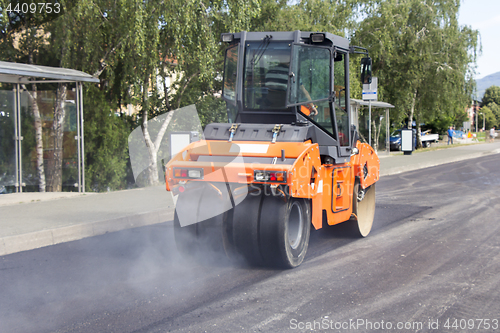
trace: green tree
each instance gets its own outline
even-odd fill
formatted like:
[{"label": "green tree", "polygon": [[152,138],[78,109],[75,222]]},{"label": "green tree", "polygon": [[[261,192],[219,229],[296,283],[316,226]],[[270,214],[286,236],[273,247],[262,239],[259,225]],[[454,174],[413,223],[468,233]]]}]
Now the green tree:
[{"label": "green tree", "polygon": [[367,17],[361,24],[360,28],[355,34],[354,41],[368,48],[374,60],[374,75],[379,77],[379,95],[381,99],[396,106],[395,111],[391,111],[392,121],[398,123],[407,118],[410,128],[414,118],[418,123],[432,121],[443,114],[454,115],[462,113],[471,97],[474,85],[472,63],[474,63],[478,45],[477,32],[467,27],[459,26],[457,18],[459,6],[459,0],[448,0],[437,2],[429,0],[394,0],[392,1],[376,1],[367,8]]},{"label": "green tree", "polygon": [[483,106],[487,105],[491,103],[496,103],[494,104],[500,105],[500,87],[498,86],[490,86],[492,87],[487,88],[484,95],[482,99],[481,106]]},{"label": "green tree", "polygon": [[500,105],[496,103],[491,103],[487,105],[492,111],[496,119],[496,125],[494,122],[493,125],[497,128],[499,128],[500,126]]},{"label": "green tree", "polygon": [[99,192],[126,188],[127,159],[128,153],[127,138],[130,133],[130,129],[126,119],[116,115],[116,109],[95,86],[89,86],[84,93],[84,100],[86,101],[84,117],[85,154],[86,166],[86,190]]},{"label": "green tree", "polygon": [[[260,7],[256,1],[231,0],[222,2],[202,1],[172,1],[162,7],[160,21],[161,28],[157,40],[161,40],[155,49],[165,59],[157,59],[150,64],[145,72],[145,80],[141,83],[142,95],[140,121],[149,155],[150,163],[148,174],[148,181],[150,185],[158,183],[158,166],[157,155],[160,144],[171,117],[166,117],[161,129],[156,138],[151,138],[148,128],[148,120],[155,116],[175,108],[179,108],[194,102],[200,102],[206,95],[215,93],[215,86],[220,91],[220,80],[218,87],[216,78],[220,75],[222,66],[222,46],[220,42],[220,33],[230,31],[247,30],[250,26],[251,19],[259,13]],[[176,92],[169,95],[164,90],[165,102],[161,105],[150,101],[147,94],[150,90],[155,94],[158,85],[150,85],[150,78],[158,73],[164,80],[164,75],[170,71],[178,74],[178,79],[174,86]],[[199,89],[204,86],[204,93],[194,97],[192,92],[199,93]],[[174,67],[166,60],[170,58],[176,62]],[[169,69],[165,64],[171,65]]]},{"label": "green tree", "polygon": [[360,6],[366,1],[360,0],[326,1],[318,0],[303,0],[295,2],[296,3],[282,0],[277,1],[273,0],[261,0],[262,13],[254,19],[253,24],[254,30],[261,31],[292,31],[296,30],[309,31],[323,31],[333,33],[345,37],[347,32],[353,30],[357,24],[356,19]]},{"label": "green tree", "polygon": [[498,127],[499,123],[499,119],[497,115],[499,115],[500,113],[500,108],[497,104],[493,103],[484,106],[479,110],[478,119],[478,126],[479,124],[482,129],[483,122],[483,118],[484,116],[485,130],[487,130],[493,126]]},{"label": "green tree", "polygon": [[[105,98],[116,109],[131,100],[130,87],[135,81],[137,61],[142,55],[137,53],[137,46],[142,46],[142,50],[147,49],[145,38],[142,44],[138,42],[143,36],[140,24],[143,16],[148,16],[141,10],[142,1],[95,1],[83,0],[78,2],[68,1],[59,1],[61,8],[60,14],[45,18],[42,14],[34,17],[17,13],[6,13],[5,3],[2,3],[2,40],[0,51],[4,59],[12,61],[31,62],[31,57],[35,64],[78,69],[99,77],[101,82],[91,96],[97,100]],[[100,159],[87,158],[87,179],[99,179],[94,173],[96,169],[103,175],[102,168],[108,167],[118,176],[124,174],[124,166],[120,164],[118,170],[111,159],[118,157],[126,161],[127,157],[123,149],[109,149],[122,155],[102,155]],[[63,105],[68,85],[61,84],[56,88],[58,97],[54,109],[54,148],[62,147],[62,126],[66,117]],[[59,154],[52,159],[54,165],[49,165],[48,171],[52,176],[47,182],[48,190],[60,190],[61,164],[62,155],[59,148],[53,150]],[[95,117],[86,118],[86,129],[98,128],[105,129],[114,128],[114,119],[110,117]],[[107,140],[102,140],[103,144],[95,147],[106,150],[105,145],[113,146],[117,143],[109,140],[115,138],[107,133],[100,133]],[[86,155],[101,154],[90,150],[94,145],[86,144]],[[86,106],[85,113],[93,114],[101,109],[91,110]],[[112,189],[118,181],[108,179]],[[157,24],[152,24],[152,30],[158,30]],[[124,149],[127,142],[120,142]],[[93,161],[102,165],[92,165]]]},{"label": "green tree", "polygon": [[496,86],[492,86],[487,88],[484,95],[481,103],[481,107],[480,111],[486,115],[486,129],[494,126],[498,128],[500,125],[500,87]]}]

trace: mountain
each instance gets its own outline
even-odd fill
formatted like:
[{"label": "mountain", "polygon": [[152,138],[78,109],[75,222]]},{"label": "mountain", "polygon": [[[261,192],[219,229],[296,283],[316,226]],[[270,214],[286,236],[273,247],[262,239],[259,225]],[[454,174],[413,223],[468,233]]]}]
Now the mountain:
[{"label": "mountain", "polygon": [[500,86],[500,72],[496,72],[498,73],[491,74],[481,79],[477,80],[476,79],[477,89],[477,98],[478,100],[482,100],[482,98],[485,92],[485,90],[491,86],[495,85],[496,86]]}]

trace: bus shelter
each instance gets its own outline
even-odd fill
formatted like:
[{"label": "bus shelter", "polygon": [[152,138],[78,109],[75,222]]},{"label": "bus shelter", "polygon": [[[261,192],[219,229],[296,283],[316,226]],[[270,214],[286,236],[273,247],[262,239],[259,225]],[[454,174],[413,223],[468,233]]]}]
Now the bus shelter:
[{"label": "bus shelter", "polygon": [[[385,128],[385,138],[384,142],[386,151],[390,153],[390,120],[389,109],[394,108],[394,105],[385,102],[375,101],[371,101],[371,107],[373,109],[383,110],[383,113],[378,112],[373,116],[367,112],[360,113],[361,108],[368,108],[370,102],[352,98],[350,99],[351,109],[351,118],[358,131],[363,138],[368,138],[369,135],[375,134],[376,137],[373,144],[374,148],[378,148],[378,138],[381,128]],[[375,132],[370,130],[375,126]]]},{"label": "bus shelter", "polygon": [[97,78],[77,70],[0,61],[0,193],[62,191],[85,192],[85,176],[83,110],[83,90],[82,86],[84,82],[100,82]]}]

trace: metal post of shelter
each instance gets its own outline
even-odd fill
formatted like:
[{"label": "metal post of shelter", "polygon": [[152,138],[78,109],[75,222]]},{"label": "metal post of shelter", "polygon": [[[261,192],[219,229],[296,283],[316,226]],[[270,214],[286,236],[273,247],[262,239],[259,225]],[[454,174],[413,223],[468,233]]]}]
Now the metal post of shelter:
[{"label": "metal post of shelter", "polygon": [[20,159],[19,154],[18,139],[19,135],[18,130],[18,116],[19,102],[18,95],[19,85],[15,85],[14,92],[14,111],[13,109],[14,116],[14,133],[15,155],[15,192],[19,192],[20,187],[19,170],[19,161]]},{"label": "metal post of shelter", "polygon": [[16,113],[17,111],[17,124],[16,122],[17,130],[17,135],[16,142],[17,140],[18,160],[17,162],[19,166],[18,168],[19,172],[18,174],[19,180],[18,192],[22,192],[23,183],[22,170],[22,143],[23,135],[22,137],[21,118],[21,97],[20,84],[17,84],[16,90],[17,108]]},{"label": "metal post of shelter", "polygon": [[81,124],[80,133],[81,141],[80,139],[81,149],[81,161],[82,165],[81,178],[81,192],[85,192],[85,160],[84,139],[84,127],[83,106],[83,86],[81,82],[79,82],[79,86],[80,96],[80,114]]},{"label": "metal post of shelter", "polygon": [[390,153],[390,130],[389,113],[389,109],[387,108],[385,109],[386,115],[386,149],[387,153]]},{"label": "metal post of shelter", "polygon": [[[78,176],[78,192],[82,192],[81,189],[81,171],[82,167],[81,160],[81,147],[80,143],[81,137],[80,132],[81,134],[80,128],[81,126],[80,121],[77,121],[77,132],[75,138],[77,142],[77,148]],[[80,113],[79,102],[80,98],[79,85],[77,81],[76,84],[75,88],[76,102],[76,115],[77,119],[80,119]]]}]

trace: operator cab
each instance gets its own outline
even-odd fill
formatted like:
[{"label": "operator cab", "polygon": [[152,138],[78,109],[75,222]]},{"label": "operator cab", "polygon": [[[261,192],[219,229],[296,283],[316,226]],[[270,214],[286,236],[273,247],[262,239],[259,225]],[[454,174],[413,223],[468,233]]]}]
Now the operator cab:
[{"label": "operator cab", "polygon": [[348,159],[357,140],[357,133],[351,126],[349,107],[349,54],[351,50],[347,39],[328,33],[295,32],[243,32],[232,34],[222,34],[222,41],[230,43],[225,56],[223,91],[222,95],[227,103],[229,123],[280,124],[287,124],[299,126],[310,126],[307,139],[319,144],[322,155],[332,157],[338,163]]}]

